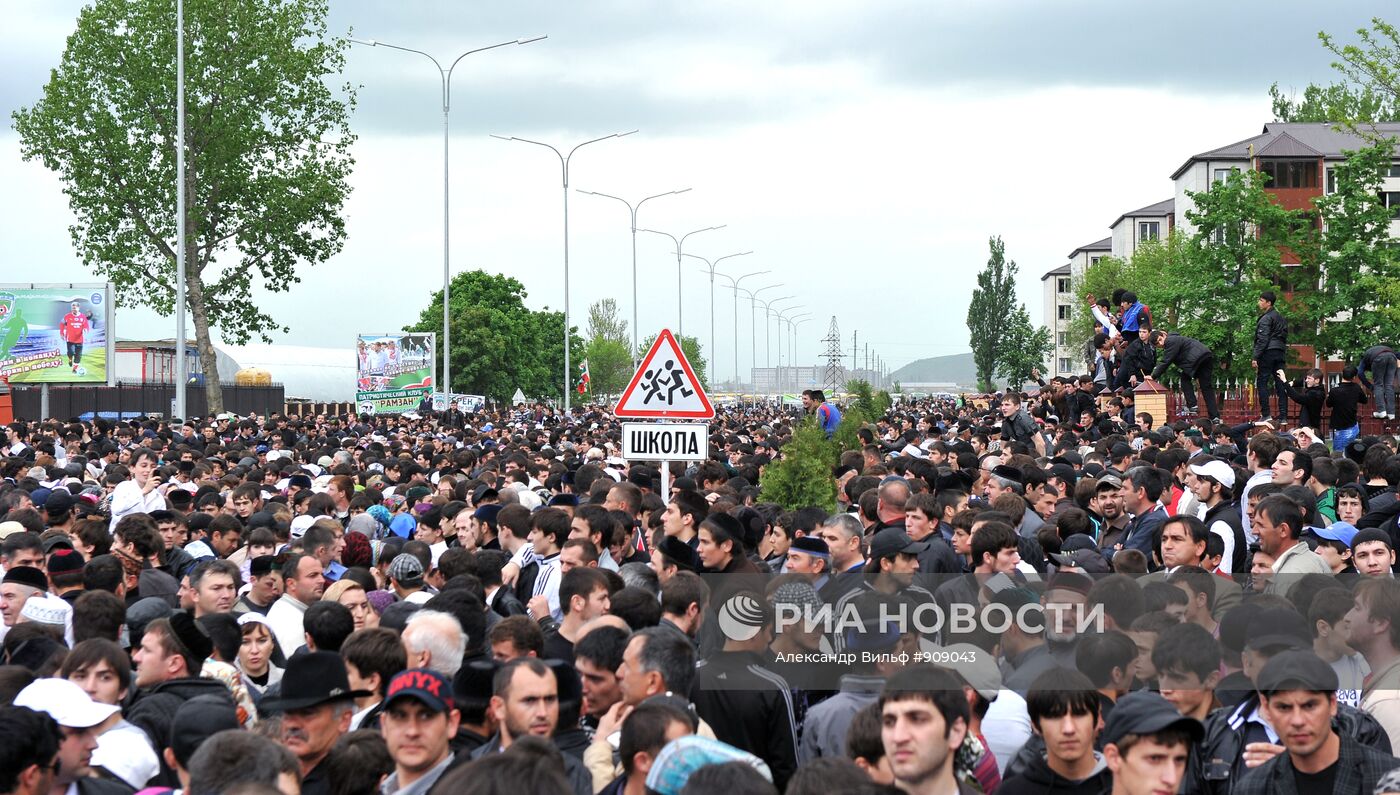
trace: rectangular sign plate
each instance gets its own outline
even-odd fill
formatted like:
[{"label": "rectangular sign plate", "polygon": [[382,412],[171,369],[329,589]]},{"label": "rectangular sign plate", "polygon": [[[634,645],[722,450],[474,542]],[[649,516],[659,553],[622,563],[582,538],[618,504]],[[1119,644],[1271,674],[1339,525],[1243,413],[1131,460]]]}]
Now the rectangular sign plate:
[{"label": "rectangular sign plate", "polygon": [[708,456],[708,425],[703,423],[622,423],[622,457],[630,461],[650,461],[705,460]]}]

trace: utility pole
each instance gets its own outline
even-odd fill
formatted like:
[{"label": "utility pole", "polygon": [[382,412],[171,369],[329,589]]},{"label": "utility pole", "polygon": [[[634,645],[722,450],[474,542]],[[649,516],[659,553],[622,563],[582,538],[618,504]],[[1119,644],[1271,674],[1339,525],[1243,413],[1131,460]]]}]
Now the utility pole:
[{"label": "utility pole", "polygon": [[859,369],[859,365],[858,354],[859,350],[858,339],[858,330],[853,332],[853,342],[852,365],[852,371]]}]

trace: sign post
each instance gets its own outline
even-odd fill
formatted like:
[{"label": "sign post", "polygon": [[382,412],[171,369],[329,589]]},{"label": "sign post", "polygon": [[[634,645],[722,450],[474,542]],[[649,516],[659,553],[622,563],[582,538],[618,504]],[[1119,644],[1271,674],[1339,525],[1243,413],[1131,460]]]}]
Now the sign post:
[{"label": "sign post", "polygon": [[704,460],[708,455],[708,425],[703,423],[667,424],[668,420],[698,419],[705,420],[713,418],[715,411],[699,380],[676,339],[668,329],[663,329],[641,361],[614,409],[614,414],[620,419],[650,419],[660,421],[655,423],[624,423],[623,454],[624,459],[658,461],[660,466],[662,500],[669,504],[670,478],[669,462],[673,460]]}]

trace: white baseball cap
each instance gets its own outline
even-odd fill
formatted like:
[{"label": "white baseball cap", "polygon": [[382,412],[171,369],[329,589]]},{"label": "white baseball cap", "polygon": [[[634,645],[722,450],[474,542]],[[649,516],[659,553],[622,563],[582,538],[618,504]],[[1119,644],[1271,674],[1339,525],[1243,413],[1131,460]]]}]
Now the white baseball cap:
[{"label": "white baseball cap", "polygon": [[89,728],[99,724],[120,710],[118,706],[96,702],[76,684],[66,679],[48,678],[34,681],[18,693],[13,704],[49,714],[61,726],[69,728]]},{"label": "white baseball cap", "polygon": [[1233,469],[1223,461],[1217,459],[1209,461],[1201,465],[1190,465],[1190,471],[1199,476],[1209,477],[1227,488],[1233,488],[1235,481],[1235,474]]}]

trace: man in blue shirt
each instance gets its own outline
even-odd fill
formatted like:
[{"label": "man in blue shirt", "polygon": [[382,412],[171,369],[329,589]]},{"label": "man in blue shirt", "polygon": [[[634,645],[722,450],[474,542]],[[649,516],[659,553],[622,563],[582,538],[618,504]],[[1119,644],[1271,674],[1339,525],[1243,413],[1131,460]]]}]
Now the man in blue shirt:
[{"label": "man in blue shirt", "polygon": [[841,419],[841,413],[835,404],[827,402],[823,390],[804,390],[802,397],[804,409],[815,414],[818,423],[828,438],[833,435]]}]

